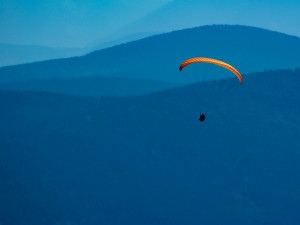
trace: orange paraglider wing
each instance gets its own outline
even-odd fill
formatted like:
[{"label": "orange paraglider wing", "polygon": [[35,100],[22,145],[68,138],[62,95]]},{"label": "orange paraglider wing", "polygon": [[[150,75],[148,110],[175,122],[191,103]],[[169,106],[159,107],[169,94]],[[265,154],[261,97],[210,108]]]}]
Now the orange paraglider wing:
[{"label": "orange paraglider wing", "polygon": [[241,75],[235,68],[228,64],[224,62],[217,60],[209,58],[206,58],[198,57],[196,58],[192,58],[185,61],[181,64],[179,69],[180,71],[186,66],[193,63],[198,62],[210,63],[218,65],[223,67],[233,72],[238,78],[241,84],[243,83],[243,80]]}]

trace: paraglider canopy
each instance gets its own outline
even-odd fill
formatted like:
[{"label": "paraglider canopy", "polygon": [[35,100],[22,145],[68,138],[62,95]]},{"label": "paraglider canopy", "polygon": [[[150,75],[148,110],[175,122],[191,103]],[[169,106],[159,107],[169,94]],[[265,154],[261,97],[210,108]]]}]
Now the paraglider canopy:
[{"label": "paraglider canopy", "polygon": [[223,67],[229,70],[235,74],[239,80],[242,85],[243,81],[241,74],[235,69],[235,68],[228,64],[224,62],[214,59],[208,58],[199,57],[195,58],[192,58],[185,61],[181,64],[179,69],[180,71],[186,66],[193,63],[198,62],[210,63],[218,65]]}]

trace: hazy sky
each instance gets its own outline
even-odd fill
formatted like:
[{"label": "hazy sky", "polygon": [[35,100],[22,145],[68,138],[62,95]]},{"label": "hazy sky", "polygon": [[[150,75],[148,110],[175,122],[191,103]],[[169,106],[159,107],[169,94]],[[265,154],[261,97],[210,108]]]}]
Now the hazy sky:
[{"label": "hazy sky", "polygon": [[174,0],[151,13],[145,17],[126,27],[126,29],[122,29],[123,32],[136,32],[137,30],[145,32],[154,30],[163,32],[180,29],[184,27],[193,27],[202,25],[219,24],[233,24],[246,25],[258,27],[281,32],[292,35],[300,36],[300,21],[299,17],[300,13],[300,0],[225,0],[211,0],[207,1],[195,0]]},{"label": "hazy sky", "polygon": [[0,0],[0,42],[4,43],[19,44],[33,44],[63,47],[78,47],[83,46],[108,34],[117,30],[123,26],[133,21],[166,3],[169,0]]},{"label": "hazy sky", "polygon": [[208,1],[194,0],[74,0],[0,0],[0,42],[4,43],[28,45],[41,45],[59,47],[83,47],[98,39],[104,38],[116,32],[120,34],[124,31],[124,35],[137,32],[179,29],[186,27],[217,23],[226,23],[257,26],[290,34],[300,36],[300,0],[225,0],[212,0]]}]

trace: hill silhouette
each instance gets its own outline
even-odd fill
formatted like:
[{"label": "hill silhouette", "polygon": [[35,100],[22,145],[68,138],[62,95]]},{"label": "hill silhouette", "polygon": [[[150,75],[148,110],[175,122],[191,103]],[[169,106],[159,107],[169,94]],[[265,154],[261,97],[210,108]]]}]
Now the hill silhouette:
[{"label": "hill silhouette", "polygon": [[106,77],[79,77],[77,78],[64,78],[60,79],[56,78],[41,80],[32,80],[8,83],[0,83],[0,90],[9,90],[22,91],[26,90],[43,91],[57,93],[66,94],[89,97],[116,96],[122,96],[139,95],[151,93],[157,91],[168,89],[179,85],[175,83],[154,80],[140,79],[124,78],[114,77],[110,78]]},{"label": "hill silhouette", "polygon": [[192,57],[206,57],[215,58],[226,62],[237,68],[242,74],[273,69],[283,69],[299,67],[300,61],[300,57],[298,53],[300,50],[300,38],[257,28],[243,26],[215,25],[213,26],[206,26],[178,31],[155,36],[105,49],[80,57],[47,61],[17,66],[0,68],[0,82],[9,82],[25,80],[59,78],[68,78],[94,76],[103,77],[109,77],[114,76],[118,77],[161,80],[175,82],[186,82],[185,75],[193,74],[198,76],[199,80],[205,80],[222,78],[233,76],[230,72],[219,67],[208,65],[195,65],[192,69],[188,68],[182,73],[178,73],[178,68],[181,62]]},{"label": "hill silhouette", "polygon": [[[24,92],[0,91],[0,150],[0,222],[6,225],[19,224],[80,224],[209,224],[285,224],[290,225],[299,223],[300,148],[299,139],[300,128],[299,109],[299,101],[300,69],[272,71],[252,74],[244,77],[244,84],[240,85],[232,79],[204,82],[142,96],[128,97],[85,98],[39,92]],[[208,110],[206,120],[203,124],[197,121],[200,108]]]},{"label": "hill silhouette", "polygon": [[0,43],[0,67],[34,62],[45,60],[61,58],[65,58],[77,55],[82,55],[84,52],[84,50],[77,48],[54,48],[42,46],[33,46],[19,45],[15,45]]}]

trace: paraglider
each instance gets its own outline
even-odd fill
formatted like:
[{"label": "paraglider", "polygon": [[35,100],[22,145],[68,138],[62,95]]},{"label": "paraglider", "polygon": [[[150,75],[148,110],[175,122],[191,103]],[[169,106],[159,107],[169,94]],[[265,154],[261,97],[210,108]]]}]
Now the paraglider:
[{"label": "paraglider", "polygon": [[229,70],[235,74],[239,80],[242,85],[243,81],[241,74],[232,66],[226,63],[219,60],[208,58],[198,57],[196,58],[192,58],[185,61],[181,64],[179,69],[180,71],[186,66],[193,63],[198,62],[210,63],[218,65],[223,67]]},{"label": "paraglider", "polygon": [[201,122],[204,122],[205,119],[205,115],[207,114],[200,113],[200,116],[198,120]]},{"label": "paraglider", "polygon": [[[185,61],[180,65],[179,69],[181,72],[183,68],[188,65],[197,62],[201,62],[215,64],[223,67],[229,70],[235,74],[239,80],[241,85],[243,83],[243,79],[241,75],[238,71],[237,69],[236,69],[232,66],[226,63],[219,60],[209,58],[197,57],[196,58],[192,58]],[[200,116],[198,120],[201,122],[204,122],[206,114],[200,113]]]}]

